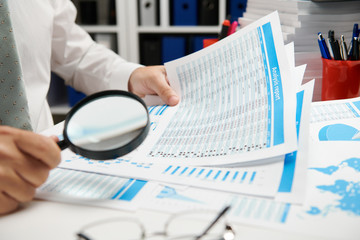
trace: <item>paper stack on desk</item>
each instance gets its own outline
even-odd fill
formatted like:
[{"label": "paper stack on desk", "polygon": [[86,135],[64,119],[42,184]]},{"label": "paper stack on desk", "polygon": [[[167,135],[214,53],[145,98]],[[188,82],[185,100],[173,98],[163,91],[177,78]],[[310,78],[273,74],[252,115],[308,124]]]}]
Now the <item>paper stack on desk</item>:
[{"label": "paper stack on desk", "polygon": [[[138,208],[169,212],[176,212],[195,209],[219,209],[231,203],[231,209],[228,215],[233,222],[297,231],[311,235],[349,239],[359,235],[360,214],[359,195],[352,195],[353,191],[358,192],[360,175],[356,159],[352,160],[357,150],[339,162],[337,145],[317,147],[309,137],[311,101],[313,93],[314,81],[301,86],[305,67],[295,65],[293,44],[284,45],[278,13],[274,12],[249,25],[236,33],[196,53],[165,64],[171,84],[181,97],[181,101],[177,107],[162,105],[149,107],[151,126],[150,134],[142,145],[131,154],[114,160],[98,161],[84,158],[67,150],[63,152],[61,165],[50,174],[48,181],[37,192],[38,198],[131,210]],[[360,103],[343,103],[341,109],[346,108],[347,116],[360,116]],[[322,138],[330,139],[339,127],[326,126],[321,131]],[[58,125],[45,134],[59,133],[63,126]],[[330,166],[322,163],[324,157],[334,157]],[[321,112],[331,108],[332,104],[319,108]],[[336,170],[339,178],[327,177]],[[319,149],[332,153],[322,155]],[[346,224],[340,228],[339,221]],[[343,175],[343,168],[349,176]]]},{"label": "paper stack on desk", "polygon": [[295,52],[309,52],[318,51],[318,47],[316,37],[319,32],[327,33],[331,29],[338,33],[344,34],[346,40],[350,40],[352,36],[352,28],[353,24],[360,21],[360,1],[348,1],[326,2],[313,2],[309,0],[279,0],[271,1],[271,5],[267,0],[248,0],[246,11],[240,21],[240,26],[243,26],[258,19],[260,17],[276,10],[279,12],[283,33],[285,43],[295,42]]},{"label": "paper stack on desk", "polygon": [[[77,161],[78,157],[69,151],[62,157],[66,159],[60,166],[66,168],[98,172],[120,176],[174,183],[239,193],[270,197],[274,197],[278,189],[283,169],[285,155],[294,152],[297,148],[296,115],[296,85],[292,71],[295,66],[290,66],[281,35],[280,23],[277,14],[273,13],[250,26],[203,50],[174,61],[165,64],[170,82],[181,98],[179,105],[171,108],[164,106],[158,109],[154,107],[149,110],[155,129],[138,149],[123,159],[131,160],[131,164],[126,164],[121,160],[106,161],[107,167],[98,168],[97,160],[90,164],[83,160]],[[242,166],[241,171],[228,168]]]}]

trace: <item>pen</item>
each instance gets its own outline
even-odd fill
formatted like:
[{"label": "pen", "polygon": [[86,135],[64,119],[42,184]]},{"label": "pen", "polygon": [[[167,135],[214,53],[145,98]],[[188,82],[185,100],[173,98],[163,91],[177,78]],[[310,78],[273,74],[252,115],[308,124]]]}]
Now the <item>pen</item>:
[{"label": "pen", "polygon": [[352,36],[349,50],[348,55],[351,56],[353,55],[353,40],[356,36],[357,38],[359,34],[359,30],[357,22],[356,24],[355,22],[353,28],[353,32]]},{"label": "pen", "polygon": [[353,27],[353,38],[356,37],[360,36],[359,35],[359,30],[358,25],[356,22]]},{"label": "pen", "polygon": [[228,35],[230,35],[236,32],[236,29],[238,25],[238,22],[237,21],[233,21],[231,24],[230,28],[229,29]]},{"label": "pen", "polygon": [[333,56],[334,60],[341,60],[340,48],[338,40],[335,40],[335,34],[333,30],[329,30],[328,37],[331,49],[333,53]]},{"label": "pen", "polygon": [[341,35],[340,50],[342,59],[344,60],[348,60],[348,55],[347,48],[345,40],[344,35]]},{"label": "pen", "polygon": [[228,33],[230,26],[230,21],[227,19],[223,21],[221,31],[219,36],[219,40],[220,40],[226,37]]},{"label": "pen", "polygon": [[352,43],[352,51],[351,60],[359,60],[359,44],[358,37],[354,37]]},{"label": "pen", "polygon": [[332,37],[330,36],[333,36],[332,33],[334,31],[330,30],[329,29],[327,43],[329,52],[330,54],[330,59],[333,58],[334,58],[334,56],[331,45]]},{"label": "pen", "polygon": [[327,59],[331,59],[331,58],[328,47],[327,46],[324,38],[323,37],[321,32],[319,32],[318,35],[318,42],[321,54],[323,58]]}]

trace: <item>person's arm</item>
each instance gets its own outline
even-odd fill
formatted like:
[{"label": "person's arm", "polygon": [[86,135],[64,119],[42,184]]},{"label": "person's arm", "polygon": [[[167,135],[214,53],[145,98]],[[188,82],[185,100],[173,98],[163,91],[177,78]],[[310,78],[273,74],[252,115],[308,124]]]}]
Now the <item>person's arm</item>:
[{"label": "person's arm", "polygon": [[48,176],[50,170],[57,166],[60,161],[60,150],[56,143],[56,139],[51,137],[47,137],[27,131],[5,126],[0,126],[0,215],[12,212],[17,209],[20,204],[31,200],[34,196],[36,188],[45,182]]},{"label": "person's arm", "polygon": [[[167,102],[168,95],[163,93],[169,93],[169,85],[164,76],[164,70],[159,68],[147,67],[134,63],[129,62],[122,58],[114,52],[99,44],[95,43],[85,31],[75,23],[76,10],[73,4],[68,0],[61,0],[54,3],[55,11],[53,33],[51,66],[53,71],[63,78],[67,84],[73,86],[74,88],[87,94],[110,89],[118,89],[127,91],[131,91],[142,96],[149,94],[158,94],[167,104],[175,105]],[[133,81],[129,83],[131,74]],[[178,103],[175,99],[172,103]]]}]

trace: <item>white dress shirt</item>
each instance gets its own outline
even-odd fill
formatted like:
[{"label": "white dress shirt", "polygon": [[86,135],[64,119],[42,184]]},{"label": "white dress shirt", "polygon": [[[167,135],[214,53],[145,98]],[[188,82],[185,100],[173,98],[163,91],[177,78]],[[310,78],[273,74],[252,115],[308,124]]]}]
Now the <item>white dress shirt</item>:
[{"label": "white dress shirt", "polygon": [[76,9],[70,0],[9,0],[9,5],[12,22],[26,88],[32,125],[35,132],[39,132],[53,125],[50,109],[46,98],[49,88],[51,71],[55,72],[64,79],[65,83],[86,94],[90,94],[101,90],[114,89],[128,90],[127,86],[130,73],[141,65],[128,62],[103,46],[95,43],[86,32],[74,23],[76,15]]}]

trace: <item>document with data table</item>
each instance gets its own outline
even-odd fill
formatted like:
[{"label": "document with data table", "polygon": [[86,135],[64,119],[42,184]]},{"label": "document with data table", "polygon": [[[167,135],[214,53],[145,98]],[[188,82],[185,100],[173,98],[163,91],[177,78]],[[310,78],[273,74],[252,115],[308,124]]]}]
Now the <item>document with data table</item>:
[{"label": "document with data table", "polygon": [[279,19],[276,12],[259,20],[213,45],[193,54],[166,64],[167,72],[170,83],[180,96],[181,102],[175,107],[160,105],[148,107],[151,124],[149,134],[141,145],[131,153],[113,160],[99,161],[85,158],[66,150],[62,152],[62,162],[58,167],[63,168],[145,180],[156,181],[237,193],[259,196],[274,197],[278,190],[284,166],[284,156],[297,150],[296,112],[297,107],[296,86],[282,39]]},{"label": "document with data table", "polygon": [[172,163],[182,165],[217,165],[236,164],[267,159],[286,154],[295,150],[297,142],[295,122],[296,97],[295,88],[285,50],[278,15],[274,12],[218,42],[200,51],[165,64],[170,83],[180,96],[181,102],[172,110],[173,114],[168,119],[168,124],[163,125],[159,134],[150,136],[142,147],[141,155],[144,160],[156,163]]}]

